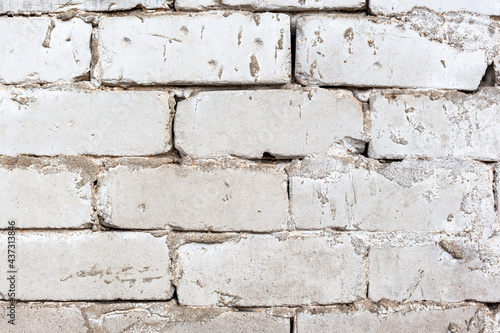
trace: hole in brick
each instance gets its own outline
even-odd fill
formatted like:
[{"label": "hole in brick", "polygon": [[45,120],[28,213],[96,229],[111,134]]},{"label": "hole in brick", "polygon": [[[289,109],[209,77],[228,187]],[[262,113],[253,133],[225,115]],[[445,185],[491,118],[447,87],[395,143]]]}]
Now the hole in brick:
[{"label": "hole in brick", "polygon": [[487,68],[485,74],[482,79],[480,83],[479,87],[491,87],[495,86],[495,71],[494,64],[490,64]]},{"label": "hole in brick", "polygon": [[267,160],[276,160],[276,157],[268,152],[264,152],[262,156],[262,159]]}]

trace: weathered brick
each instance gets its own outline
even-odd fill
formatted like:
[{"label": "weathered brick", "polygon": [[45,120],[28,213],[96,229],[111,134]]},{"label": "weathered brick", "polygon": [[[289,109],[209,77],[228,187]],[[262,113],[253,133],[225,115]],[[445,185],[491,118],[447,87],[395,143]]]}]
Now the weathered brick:
[{"label": "weathered brick", "polygon": [[99,317],[98,325],[92,325],[96,332],[103,331],[109,333],[136,332],[167,332],[172,333],[195,332],[213,333],[226,332],[230,333],[249,332],[290,333],[290,318],[282,318],[261,312],[233,312],[226,308],[180,307],[170,303],[154,303],[150,304],[129,305],[127,310],[120,306],[120,310],[104,314]]},{"label": "weathered brick", "polygon": [[306,155],[349,150],[355,152],[362,152],[365,148],[366,135],[364,131],[362,105],[349,91],[320,89],[266,90],[218,91],[200,92],[178,104],[175,122],[176,147],[183,154],[195,157],[235,156],[249,158],[261,158],[265,152],[278,157],[300,157]]},{"label": "weathered brick", "polygon": [[309,10],[357,10],[364,9],[366,5],[364,0],[285,0],[268,0],[264,1],[256,0],[177,0],[175,5],[177,10],[196,10],[219,9],[243,9],[241,8],[252,10],[281,10],[286,11]]},{"label": "weathered brick", "polygon": [[472,95],[459,92],[422,92],[414,91],[400,92],[394,91],[373,93],[370,100],[372,141],[370,143],[368,152],[370,157],[388,159],[399,159],[409,156],[426,157],[463,156],[485,161],[500,161],[500,90],[496,88],[484,88]]},{"label": "weathered brick", "polygon": [[490,332],[499,332],[500,330],[500,308],[498,305],[494,311],[492,311],[490,323],[488,327],[490,330]]},{"label": "weathered brick", "polygon": [[[169,268],[169,252],[164,237],[155,237],[146,233],[131,233],[127,232],[113,233],[83,231],[79,232],[32,232],[18,233],[16,237],[16,265],[17,273],[16,300],[114,300],[119,299],[142,300],[168,300],[173,293]],[[7,298],[9,286],[5,270],[0,276],[1,299]],[[7,259],[7,235],[5,231],[1,236],[0,254]]]},{"label": "weathered brick", "polygon": [[[97,165],[86,159],[57,159],[53,160],[26,158],[18,158],[14,161],[8,158],[0,158],[0,184],[2,184],[0,194],[0,215],[9,220],[15,220],[17,228],[82,228],[90,226],[93,214],[93,208],[91,202],[92,193],[91,182],[97,178]],[[8,227],[6,222],[0,226],[3,230]]]},{"label": "weathered brick", "polygon": [[[16,317],[14,326],[8,323],[9,317],[8,302],[0,302],[0,331],[5,332],[17,332],[46,333],[50,327],[50,333],[86,332],[126,333],[139,332],[204,332],[208,333],[225,332],[231,333],[244,332],[290,333],[290,317],[293,313],[284,309],[276,309],[272,311],[264,309],[257,309],[253,312],[239,311],[221,307],[180,307],[174,301],[170,302],[133,303],[121,302],[117,303],[107,302],[94,303],[80,302],[66,302],[62,303],[50,302],[36,302],[28,303],[20,302],[16,304]],[[280,311],[280,316],[274,313]],[[15,327],[15,331],[10,330]]]},{"label": "weathered brick", "polygon": [[238,239],[231,239],[221,244],[210,244],[190,243],[179,247],[177,261],[179,275],[177,279],[177,290],[179,303],[183,305],[267,306],[298,305],[315,303],[322,304],[341,302],[350,302],[365,295],[363,256],[364,250],[357,247],[347,235],[323,236],[316,234],[296,234],[277,236],[266,235],[258,236],[243,235]]},{"label": "weathered brick", "polygon": [[29,82],[43,83],[59,81],[72,81],[76,78],[88,74],[90,69],[91,54],[90,49],[90,39],[92,26],[79,19],[73,19],[65,22],[45,17],[20,18],[0,17],[0,26],[3,36],[0,40],[0,57],[2,64],[0,68],[0,83],[11,84]]},{"label": "weathered brick", "polygon": [[44,155],[74,155],[78,154],[101,155],[150,155],[164,153],[171,149],[170,120],[170,113],[173,109],[173,95],[167,92],[143,91],[90,91],[75,89],[65,89],[59,90],[0,88],[0,119],[2,131],[0,131],[0,154],[11,156],[21,154]]},{"label": "weathered brick", "polygon": [[492,172],[488,167],[478,162],[457,159],[428,161],[408,160],[387,164],[360,157],[335,158],[312,158],[294,162],[289,171],[291,205],[297,229],[319,229],[328,227],[352,230],[383,231],[441,231],[454,232],[469,231],[473,228],[488,228],[495,223],[494,199],[492,193]]},{"label": "weathered brick", "polygon": [[370,273],[369,294],[370,299],[377,301],[383,299],[388,299],[396,301],[416,300],[455,302],[467,300],[472,300],[482,302],[498,302],[500,298],[500,285],[497,281],[500,277],[500,240],[491,246],[496,247],[496,253],[490,250],[486,251],[477,241],[459,238],[449,238],[431,242],[420,242],[392,244],[388,242],[372,247],[369,252],[369,269]]},{"label": "weathered brick", "polygon": [[[476,90],[487,67],[487,59],[486,50],[477,48],[471,50],[460,48],[455,40],[449,41],[445,40],[441,43],[431,40],[433,36],[426,37],[425,28],[432,30],[433,20],[421,22],[409,22],[360,16],[325,15],[321,16],[312,15],[301,17],[297,20],[296,79],[307,85],[343,85],[365,87],[399,87],[438,88],[472,90]],[[478,25],[477,29],[483,29],[487,35],[488,27]],[[464,38],[462,33],[456,39]]]},{"label": "weathered brick", "polygon": [[451,1],[443,0],[370,0],[369,5],[370,11],[377,15],[397,14],[401,13],[410,12],[415,7],[425,7],[439,12],[460,11],[464,11],[475,12],[487,15],[500,15],[500,3],[496,0],[484,0],[480,1],[460,0]]},{"label": "weathered brick", "polygon": [[[80,309],[75,304],[67,305],[60,303],[16,303],[15,308],[14,317],[9,317],[10,311],[7,307],[11,304],[7,302],[0,302],[1,309],[0,314],[0,330],[3,332],[18,332],[45,333],[49,331],[52,333],[65,333],[69,332],[80,333],[84,333],[88,332],[85,320]],[[14,325],[10,324],[8,321],[14,319]]]},{"label": "weathered brick", "polygon": [[19,0],[8,0],[0,3],[0,13],[12,13],[16,14],[23,13],[40,13],[61,12],[75,10],[98,11],[111,11],[132,9],[137,7],[149,9],[171,8],[173,0],[102,0],[98,1],[90,0],[79,1],[57,0],[33,0],[29,1]]},{"label": "weathered brick", "polygon": [[366,333],[373,332],[392,332],[396,333],[405,332],[483,332],[485,325],[484,320],[478,316],[484,308],[477,305],[466,305],[454,308],[446,308],[430,305],[425,307],[418,304],[412,304],[414,307],[394,305],[397,309],[393,312],[383,311],[386,309],[373,309],[348,312],[335,308],[331,309],[319,308],[314,312],[307,310],[297,312],[296,333],[309,332],[321,333],[326,332],[331,332],[334,326],[336,332]]},{"label": "weathered brick", "polygon": [[287,83],[290,79],[291,58],[290,53],[290,17],[285,14],[263,13],[216,13],[176,14],[146,17],[110,17],[102,19],[99,26],[100,34],[100,53],[103,82],[113,84],[125,83],[156,84],[266,84]]},{"label": "weathered brick", "polygon": [[287,192],[287,178],[285,172],[277,168],[260,166],[253,164],[240,165],[228,161],[226,165],[216,162],[190,166],[186,165],[165,165],[155,168],[132,168],[121,165],[108,171],[100,183],[100,195],[101,201],[99,211],[104,223],[118,228],[135,229],[163,229],[167,227],[178,229],[207,231],[247,231],[264,232],[284,230],[287,224],[288,199]]}]

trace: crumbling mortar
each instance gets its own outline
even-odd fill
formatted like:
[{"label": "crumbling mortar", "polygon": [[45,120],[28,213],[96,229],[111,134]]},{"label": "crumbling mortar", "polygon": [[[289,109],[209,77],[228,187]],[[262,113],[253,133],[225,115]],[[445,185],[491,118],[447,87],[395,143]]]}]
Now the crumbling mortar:
[{"label": "crumbling mortar", "polygon": [[263,13],[286,14],[290,16],[305,14],[319,15],[324,14],[332,14],[336,15],[341,14],[355,14],[362,15],[366,13],[366,9],[361,8],[359,9],[346,8],[330,9],[323,9],[305,8],[294,10],[288,9],[273,9],[257,8],[247,5],[238,5],[238,7],[227,5],[222,5],[222,6],[200,9],[175,9],[176,13],[186,14],[207,13],[223,12],[232,13],[242,12],[245,13]]},{"label": "crumbling mortar", "polygon": [[494,201],[494,210],[498,215],[498,197],[499,193],[497,193],[497,186],[499,186],[498,181],[499,181],[498,177],[500,176],[498,173],[497,169],[494,167],[492,169],[493,178],[492,176],[492,189]]},{"label": "crumbling mortar", "polygon": [[294,16],[290,16],[291,20],[290,21],[290,47],[291,51],[290,55],[291,57],[290,62],[291,74],[290,72],[291,78],[291,82],[297,84],[297,80],[295,76],[295,72],[297,64],[296,63],[296,33],[296,25],[292,23],[292,17]]},{"label": "crumbling mortar", "polygon": [[175,134],[175,121],[177,112],[177,108],[180,102],[186,99],[187,98],[183,96],[179,96],[175,94],[174,95],[174,99],[175,103],[172,109],[173,109],[173,113],[171,115],[171,129],[170,131],[173,150],[177,157],[178,156],[180,160],[185,155],[183,151],[179,150],[177,146],[176,147]]},{"label": "crumbling mortar", "polygon": [[95,25],[92,29],[90,45],[91,57],[90,72],[90,76],[89,78],[94,87],[99,88],[102,82],[101,77],[101,65],[99,52],[100,48],[100,29]]},{"label": "crumbling mortar", "polygon": [[66,10],[48,12],[44,11],[31,11],[9,12],[1,13],[0,17],[57,17],[58,19],[65,20],[75,17],[82,17],[103,14],[109,16],[125,16],[137,14],[141,14],[170,13],[174,11],[172,8],[155,8],[147,9],[139,4],[136,7],[128,9],[112,10],[87,10],[74,8]]},{"label": "crumbling mortar", "polygon": [[288,206],[287,213],[287,231],[295,231],[296,229],[295,216],[293,212],[291,192],[292,191],[291,186],[291,179],[289,175],[288,174],[287,168],[285,168],[285,171],[287,175],[287,202]]}]

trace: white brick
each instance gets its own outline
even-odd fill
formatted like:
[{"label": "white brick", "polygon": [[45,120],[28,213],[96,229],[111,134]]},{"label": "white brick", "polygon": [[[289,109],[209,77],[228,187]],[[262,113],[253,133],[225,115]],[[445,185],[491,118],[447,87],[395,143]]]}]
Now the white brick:
[{"label": "white brick", "polygon": [[0,88],[0,154],[9,155],[27,154],[40,155],[74,155],[78,154],[101,155],[151,155],[164,153],[171,149],[170,124],[170,111],[169,106],[173,100],[173,96],[166,92],[140,91],[89,91],[73,89],[63,90],[47,90],[39,89],[29,90]]},{"label": "white brick", "polygon": [[479,1],[461,0],[447,1],[449,0],[370,0],[369,7],[371,12],[377,15],[395,14],[409,12],[415,7],[426,7],[432,10],[440,12],[457,11],[464,11],[475,12],[487,15],[500,15],[500,2],[497,0],[483,0]]},{"label": "white brick", "polygon": [[258,90],[201,92],[178,104],[175,122],[176,147],[184,154],[195,157],[235,156],[249,158],[261,158],[265,152],[277,157],[299,157],[307,155],[350,150],[356,152],[361,152],[365,149],[362,105],[349,91],[341,90],[313,89],[306,90],[299,89],[295,90]]},{"label": "white brick", "polygon": [[372,141],[369,146],[369,156],[374,158],[395,159],[404,158],[408,156],[427,157],[460,156],[486,161],[500,161],[500,90],[496,88],[485,88],[473,95],[456,92],[443,92],[435,91],[431,93],[419,92],[382,92],[373,94],[370,101]]},{"label": "white brick", "polygon": [[135,229],[163,229],[167,227],[178,229],[207,231],[245,231],[266,232],[286,229],[288,204],[287,187],[287,178],[285,172],[276,168],[251,165],[245,167],[229,166],[221,168],[218,162],[203,166],[166,165],[156,168],[134,168],[119,166],[110,170],[100,183],[100,213],[104,218],[104,223],[118,228]]},{"label": "white brick", "polygon": [[[331,332],[334,326],[336,332],[367,333],[388,332],[386,333],[415,332],[483,332],[484,323],[478,320],[476,316],[481,307],[472,305],[446,309],[429,306],[429,309],[421,309],[415,310],[408,307],[401,311],[385,313],[371,312],[369,311],[343,312],[338,309],[331,311],[318,311],[319,313],[314,314],[307,311],[300,311],[297,315],[297,333],[308,332],[322,333]],[[458,328],[460,331],[451,331],[450,328]]]},{"label": "white brick", "polygon": [[491,321],[490,326],[491,332],[499,332],[500,330],[500,307],[497,306],[496,311],[491,314]]},{"label": "white brick", "polygon": [[126,10],[138,7],[150,9],[170,8],[172,5],[172,0],[102,0],[98,1],[92,0],[75,1],[61,0],[33,0],[29,1],[21,0],[8,0],[0,3],[0,13],[12,13],[16,14],[23,13],[40,13],[61,12],[73,10],[100,11],[107,11]]},{"label": "white brick", "polygon": [[174,307],[164,308],[170,312],[158,313],[158,305],[149,309],[144,309],[140,306],[124,311],[118,311],[105,314],[101,317],[103,323],[99,327],[105,332],[110,333],[133,332],[160,332],[179,333],[192,332],[215,333],[226,332],[230,333],[251,332],[290,333],[290,320],[286,318],[273,317],[264,313],[254,312],[229,312],[225,310],[214,308],[211,309],[205,308]]},{"label": "white brick", "polygon": [[196,10],[217,9],[221,9],[225,8],[230,9],[239,9],[243,8],[253,10],[284,10],[288,11],[313,10],[359,10],[365,8],[365,0],[298,0],[249,0],[177,0],[175,5],[177,10]]},{"label": "white brick", "polygon": [[175,333],[196,332],[213,333],[226,332],[230,333],[253,332],[290,333],[290,320],[293,310],[286,314],[278,315],[274,312],[286,313],[287,309],[254,309],[253,312],[221,307],[188,307],[178,306],[175,301],[168,302],[120,302],[116,303],[110,302],[89,303],[85,302],[45,302],[17,303],[15,326],[8,324],[9,303],[0,301],[0,331],[5,332],[47,333],[50,326],[50,333],[85,332],[104,332],[108,333],[139,332],[164,332]]},{"label": "white brick", "polygon": [[[16,300],[112,300],[119,299],[142,300],[165,300],[171,297],[173,292],[170,282],[169,261],[169,253],[164,236],[160,238],[146,233],[133,233],[83,232],[32,232],[18,233],[16,241],[16,261],[17,275]],[[1,273],[0,289],[3,300],[8,295],[9,283],[5,270]],[[1,237],[0,253],[7,259],[7,237],[5,231]]]},{"label": "white brick", "polygon": [[459,232],[495,224],[494,199],[492,193],[492,172],[485,166],[477,162],[458,160],[445,160],[429,161],[407,160],[385,164],[359,157],[338,159],[326,158],[305,159],[294,163],[289,171],[290,181],[291,205],[297,229],[319,229],[328,227],[352,230],[383,231],[436,231]]},{"label": "white brick", "polygon": [[5,332],[18,332],[41,333],[46,333],[49,329],[51,333],[65,333],[69,332],[80,333],[84,333],[88,332],[85,320],[79,308],[74,305],[66,306],[60,303],[17,303],[15,307],[15,326],[7,322],[13,318],[9,316],[10,312],[7,307],[11,304],[7,302],[0,302],[2,310],[0,313],[0,331]]},{"label": "white brick", "polygon": [[[369,18],[361,16],[324,15],[300,17],[297,22],[296,76],[299,82],[308,85],[343,85],[365,87],[400,87],[437,88],[475,90],[478,86],[487,66],[486,51],[482,49],[464,50],[453,46],[454,41],[439,43],[425,37],[423,29],[399,21],[382,18]],[[437,56],[429,57],[429,53]],[[431,23],[427,22],[428,28]]]},{"label": "white brick", "polygon": [[[0,168],[0,184],[2,184],[0,194],[0,215],[9,220],[15,220],[17,228],[82,228],[90,226],[93,209],[91,202],[92,191],[91,183],[97,176],[97,165],[94,165],[94,172],[92,176],[91,161],[75,161],[74,165],[60,164],[56,161],[51,164],[44,164],[39,166],[29,165],[20,166],[16,164],[11,166],[3,162]],[[5,222],[0,227],[4,229],[9,225]]]},{"label": "white brick", "polygon": [[267,306],[298,305],[315,303],[322,304],[341,302],[347,303],[364,296],[364,279],[363,254],[356,250],[348,236],[340,235],[330,237],[315,235],[299,234],[290,236],[276,237],[268,235],[258,236],[244,236],[239,240],[230,240],[220,244],[208,244],[192,243],[179,247],[177,260],[179,276],[177,282],[178,301],[181,305]]},{"label": "white brick", "polygon": [[88,74],[91,60],[90,41],[92,26],[85,23],[80,19],[74,19],[67,21],[62,21],[44,17],[21,18],[17,17],[1,17],[0,22],[0,29],[3,35],[0,41],[0,58],[2,62],[0,69],[0,83],[11,84],[27,82],[45,83],[59,81],[71,81],[80,76]]},{"label": "white brick", "polygon": [[389,244],[371,248],[369,252],[370,272],[369,297],[374,301],[385,299],[397,301],[415,301],[419,300],[454,302],[469,300],[494,303],[500,301],[499,266],[500,253],[490,253],[478,251],[478,244],[464,239],[447,239],[443,245],[441,241],[434,243],[417,243],[399,247]]},{"label": "white brick", "polygon": [[263,13],[252,14],[215,12],[195,14],[176,14],[146,17],[113,17],[103,18],[99,26],[100,32],[100,53],[103,82],[113,84],[124,83],[159,84],[268,84],[289,82],[291,65],[290,46],[289,16],[285,14]]}]

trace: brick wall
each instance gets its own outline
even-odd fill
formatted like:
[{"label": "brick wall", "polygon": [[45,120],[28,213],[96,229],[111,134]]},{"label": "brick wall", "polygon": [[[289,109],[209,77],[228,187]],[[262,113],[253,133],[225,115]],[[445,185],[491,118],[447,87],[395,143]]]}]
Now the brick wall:
[{"label": "brick wall", "polygon": [[[466,1],[422,0],[139,0],[91,1],[41,0],[29,1],[14,0],[0,2],[0,249],[0,332],[410,332],[500,332],[500,223],[498,217],[500,158],[500,2],[496,0]],[[10,278],[8,258],[12,233],[15,240],[15,284]],[[12,321],[11,288],[15,288],[15,326]],[[16,230],[9,230],[9,221],[15,221]]]}]

